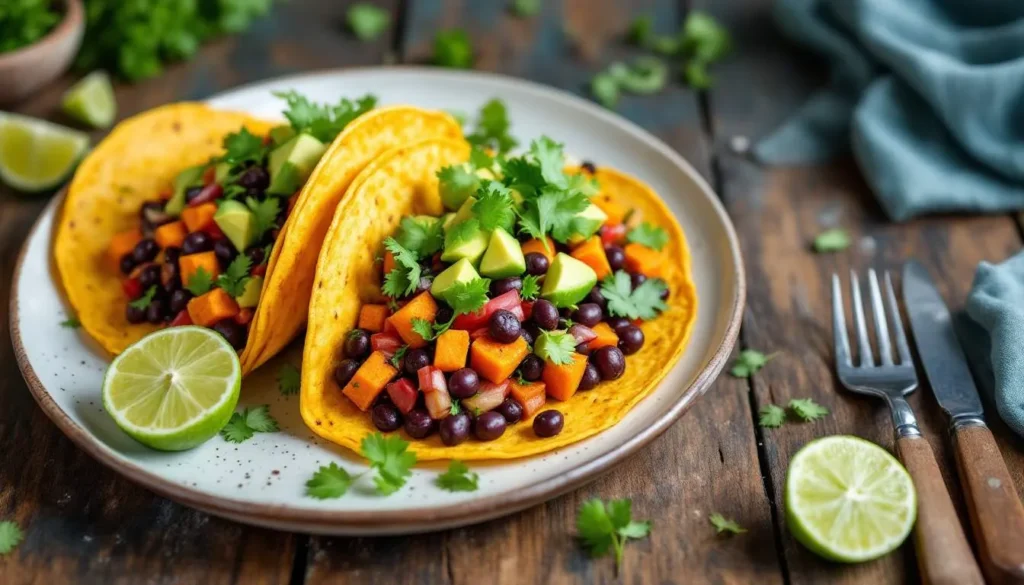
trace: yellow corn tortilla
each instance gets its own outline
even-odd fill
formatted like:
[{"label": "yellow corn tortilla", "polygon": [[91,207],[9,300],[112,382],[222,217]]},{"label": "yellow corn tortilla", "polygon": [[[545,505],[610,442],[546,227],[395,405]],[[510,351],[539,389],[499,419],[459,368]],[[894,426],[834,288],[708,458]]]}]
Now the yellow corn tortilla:
[{"label": "yellow corn tortilla", "polygon": [[[441,166],[465,160],[467,148],[450,143],[432,141],[385,153],[361,173],[337,211],[319,259],[304,352],[300,409],[305,422],[317,435],[357,452],[364,437],[377,431],[368,415],[352,404],[333,380],[333,371],[341,356],[340,348],[344,337],[356,325],[361,304],[381,301],[379,264],[374,263],[384,239],[393,233],[403,216],[422,214],[439,215],[443,210],[434,174]],[[549,398],[545,409],[555,408],[566,417],[563,431],[553,438],[537,438],[532,432],[532,418],[509,426],[502,438],[487,443],[470,439],[454,448],[443,445],[437,433],[424,440],[415,440],[398,431],[421,460],[452,459],[468,460],[511,459],[536,455],[592,436],[619,422],[631,408],[653,391],[684,351],[696,314],[697,298],[690,274],[689,252],[681,227],[654,191],[634,177],[603,167],[595,175],[602,188],[597,196],[634,208],[637,217],[666,229],[671,240],[664,250],[663,277],[671,290],[666,312],[642,326],[647,342],[639,352],[627,357],[626,374],[619,380],[601,383],[595,390],[576,393],[569,401],[559,402]]]}]

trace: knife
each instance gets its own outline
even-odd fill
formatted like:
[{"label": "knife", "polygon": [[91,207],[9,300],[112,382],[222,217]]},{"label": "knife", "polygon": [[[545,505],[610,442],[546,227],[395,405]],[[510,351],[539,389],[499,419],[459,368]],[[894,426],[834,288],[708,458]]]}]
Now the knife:
[{"label": "knife", "polygon": [[914,260],[904,265],[902,289],[914,339],[929,382],[940,406],[949,415],[960,480],[968,506],[971,523],[983,570],[990,583],[1024,585],[1024,509],[992,434],[985,424],[983,407],[962,349],[954,331],[950,312],[925,268]]}]

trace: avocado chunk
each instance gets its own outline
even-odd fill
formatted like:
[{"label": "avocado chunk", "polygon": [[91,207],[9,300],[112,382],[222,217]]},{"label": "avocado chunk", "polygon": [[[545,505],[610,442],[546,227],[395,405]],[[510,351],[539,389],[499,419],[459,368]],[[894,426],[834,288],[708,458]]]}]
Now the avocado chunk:
[{"label": "avocado chunk", "polygon": [[575,225],[579,227],[581,233],[575,234],[569,238],[568,243],[573,246],[580,243],[592,236],[596,233],[608,218],[604,211],[592,202],[589,206],[575,216]]},{"label": "avocado chunk", "polygon": [[486,251],[488,244],[488,234],[482,230],[477,229],[468,238],[459,241],[455,241],[450,237],[446,237],[444,249],[441,256],[441,260],[445,262],[455,262],[459,260],[464,259],[475,265]]},{"label": "avocado chunk", "polygon": [[290,139],[285,143],[271,151],[269,158],[269,170],[272,179],[266,193],[280,195],[291,195],[302,186],[326,150],[327,146],[309,134],[300,134]]},{"label": "avocado chunk", "polygon": [[435,277],[431,286],[430,292],[435,297],[447,301],[446,295],[449,293],[453,286],[459,283],[466,283],[481,278],[468,259],[461,259],[447,268]]},{"label": "avocado chunk", "polygon": [[225,200],[221,204],[214,216],[214,221],[239,252],[243,252],[256,240],[256,222],[254,214],[243,204],[233,200]]},{"label": "avocado chunk", "polygon": [[453,210],[459,209],[469,197],[475,193],[480,186],[481,178],[479,174],[473,172],[471,167],[467,162],[456,166],[450,171],[444,170],[438,174],[446,179],[438,183],[442,202],[446,209]]},{"label": "avocado chunk", "polygon": [[474,197],[470,196],[464,200],[462,204],[458,209],[451,221],[450,225],[454,226],[474,217],[474,214],[472,210],[473,206],[478,200]]},{"label": "avocado chunk", "polygon": [[451,226],[454,222],[455,214],[453,211],[448,213],[444,214],[441,218],[443,229],[447,231]]},{"label": "avocado chunk", "polygon": [[200,184],[204,172],[208,165],[203,164],[188,168],[180,172],[174,181],[174,190],[172,195],[165,205],[165,212],[176,217],[183,211],[186,203],[186,190],[190,187]]},{"label": "avocado chunk", "polygon": [[295,136],[295,129],[290,125],[281,125],[273,128],[269,131],[269,135],[274,145],[281,145],[283,144]]},{"label": "avocado chunk", "polygon": [[571,307],[584,299],[597,282],[596,272],[586,264],[564,253],[558,253],[550,266],[541,289],[541,297],[553,303],[556,307],[561,308]]},{"label": "avocado chunk", "polygon": [[480,267],[480,273],[484,276],[494,278],[504,278],[519,275],[525,272],[525,259],[519,242],[504,229],[499,227],[492,232],[487,249],[481,260]]},{"label": "avocado chunk", "polygon": [[220,162],[215,165],[215,181],[220,184],[223,184],[225,180],[230,174],[232,167],[231,163],[224,162]]},{"label": "avocado chunk", "polygon": [[242,295],[236,298],[237,304],[243,308],[250,307],[255,307],[259,301],[264,280],[262,276],[252,276],[246,283]]}]

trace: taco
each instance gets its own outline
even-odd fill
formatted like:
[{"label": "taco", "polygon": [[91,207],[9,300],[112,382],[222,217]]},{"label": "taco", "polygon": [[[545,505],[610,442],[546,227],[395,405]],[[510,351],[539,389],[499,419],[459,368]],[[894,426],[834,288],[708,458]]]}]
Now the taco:
[{"label": "taco", "polygon": [[[251,371],[285,345],[304,324],[305,312],[280,309],[288,295],[308,298],[315,258],[322,240],[315,229],[317,218],[303,218],[303,214],[318,214],[326,226],[342,193],[311,190],[309,178],[327,154],[332,160],[345,152],[355,161],[373,158],[363,150],[385,148],[364,134],[384,127],[382,142],[416,139],[421,132],[459,132],[458,125],[447,116],[409,108],[386,108],[371,111],[375,101],[372,97],[321,107],[292,92],[280,95],[288,101],[286,126],[194,103],[167,105],[122,122],[82,163],[69,186],[55,235],[54,256],[67,297],[86,332],[114,355],[156,328],[187,324],[205,325],[219,331],[240,352],[243,374]],[[264,336],[276,334],[264,324],[273,320],[287,321],[287,338],[269,340]],[[408,131],[386,129],[412,119],[418,120]],[[313,258],[304,263],[295,257]]]},{"label": "taco", "polygon": [[311,302],[302,373],[301,414],[316,434],[354,451],[373,432],[400,432],[420,459],[508,459],[534,455],[589,437],[617,423],[658,384],[683,352],[697,311],[685,235],[665,205],[648,186],[624,173],[591,165],[564,167],[561,146],[543,137],[523,156],[496,161],[483,151],[448,141],[429,141],[386,152],[362,171],[337,211],[320,255]]}]

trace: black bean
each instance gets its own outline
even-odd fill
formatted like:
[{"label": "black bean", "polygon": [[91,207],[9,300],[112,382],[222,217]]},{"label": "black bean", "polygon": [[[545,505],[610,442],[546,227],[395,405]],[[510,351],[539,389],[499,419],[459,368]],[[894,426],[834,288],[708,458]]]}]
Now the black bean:
[{"label": "black bean", "polygon": [[144,291],[155,285],[161,284],[161,269],[159,265],[154,264],[150,264],[140,271],[138,276],[140,285],[141,285]]},{"label": "black bean", "polygon": [[597,169],[594,163],[588,160],[584,160],[580,165],[580,168],[590,174],[593,174],[597,172]]},{"label": "black bean", "polygon": [[269,173],[263,168],[259,166],[252,166],[244,171],[238,178],[238,184],[248,189],[253,189],[261,191],[265,190],[269,186],[270,180]]},{"label": "black bean", "polygon": [[535,341],[535,337],[526,326],[521,327],[520,335],[524,340],[527,344],[532,346]]},{"label": "black bean", "polygon": [[436,428],[436,424],[426,411],[421,409],[415,409],[406,414],[404,427],[407,434],[416,439],[422,439],[432,434]]},{"label": "black bean", "polygon": [[503,309],[499,309],[490,315],[488,326],[488,332],[491,338],[500,343],[513,343],[519,338],[522,329],[519,319],[511,312]]},{"label": "black bean", "polygon": [[205,186],[195,186],[189,187],[185,190],[185,196],[186,202],[192,202],[203,190]]},{"label": "black bean", "polygon": [[396,430],[402,426],[402,421],[399,412],[394,406],[386,404],[379,404],[374,406],[371,412],[371,418],[373,423],[377,429],[383,432],[390,432]]},{"label": "black bean", "polygon": [[139,324],[145,322],[147,317],[146,310],[147,309],[137,308],[129,304],[126,309],[126,320],[132,324]]},{"label": "black bean", "polygon": [[442,304],[438,308],[437,312],[435,316],[435,321],[438,323],[446,323],[452,319],[454,313],[451,307]]},{"label": "black bean", "polygon": [[589,346],[589,342],[584,342],[586,343],[581,343],[576,345],[575,349],[577,353],[590,356],[591,350]]},{"label": "black bean", "polygon": [[632,288],[636,289],[638,287],[647,280],[646,276],[640,273],[630,273]]},{"label": "black bean", "polygon": [[588,302],[596,305],[603,310],[605,309],[607,302],[600,289],[600,285],[596,285],[590,291],[585,299]]},{"label": "black bean", "polygon": [[[339,387],[344,388],[356,373],[359,368],[359,364],[356,360],[350,359],[346,359],[339,363],[335,368],[333,374],[335,380]],[[382,395],[386,395],[386,393],[382,393]]]},{"label": "black bean", "polygon": [[645,338],[643,332],[638,326],[632,324],[620,329],[617,333],[619,337],[618,348],[626,355],[631,355],[639,351],[644,346]]},{"label": "black bean", "polygon": [[136,265],[151,261],[156,257],[160,250],[160,248],[154,240],[146,237],[138,242],[133,249],[132,254]]},{"label": "black bean", "polygon": [[626,318],[622,317],[613,316],[609,316],[606,321],[611,328],[618,333],[621,328],[632,325],[631,321]]},{"label": "black bean", "polygon": [[625,371],[625,358],[623,352],[617,347],[602,347],[592,354],[591,359],[598,370],[603,380],[614,380],[620,378]]},{"label": "black bean", "polygon": [[557,308],[549,301],[542,299],[535,302],[532,311],[532,320],[543,329],[552,330],[558,327],[559,315]]},{"label": "black bean", "polygon": [[533,422],[533,429],[536,436],[544,438],[556,436],[562,431],[564,424],[564,419],[562,414],[556,410],[547,410],[537,415]]},{"label": "black bean", "polygon": [[267,260],[265,251],[263,247],[255,246],[256,247],[251,247],[246,250],[246,254],[251,261],[253,267],[263,264]]},{"label": "black bean", "polygon": [[479,390],[480,383],[479,376],[476,371],[470,368],[462,368],[452,373],[448,383],[448,389],[450,393],[454,398],[461,399],[469,398],[475,395]]},{"label": "black bean", "polygon": [[448,446],[455,446],[465,441],[469,436],[471,424],[470,417],[465,413],[458,414],[449,416],[441,420],[439,427],[440,436],[443,443]]},{"label": "black bean", "polygon": [[187,255],[209,251],[213,248],[213,242],[209,235],[201,231],[197,231],[189,234],[185,237],[182,247],[182,253]]},{"label": "black bean", "polygon": [[169,303],[170,311],[172,315],[176,315],[187,308],[187,304],[193,297],[192,293],[185,289],[179,289],[172,292],[170,296]]},{"label": "black bean", "polygon": [[481,414],[477,417],[474,423],[474,433],[477,438],[482,441],[492,441],[502,436],[506,428],[506,421],[504,417],[501,413],[494,411],[490,411]]},{"label": "black bean", "polygon": [[126,275],[130,274],[133,269],[135,268],[136,264],[133,253],[129,252],[123,255],[120,259],[119,263],[119,267],[121,272]]},{"label": "black bean", "polygon": [[625,254],[622,247],[615,245],[610,245],[605,247],[605,254],[610,267],[614,271],[622,270],[625,265]]},{"label": "black bean", "polygon": [[528,274],[537,276],[545,274],[548,270],[549,266],[549,261],[543,254],[536,252],[532,252],[525,255],[526,270]]},{"label": "black bean", "polygon": [[214,324],[212,328],[223,336],[235,350],[243,349],[246,343],[247,333],[246,328],[231,319],[224,319]]},{"label": "black bean", "polygon": [[164,302],[157,299],[150,300],[150,302],[146,310],[146,320],[152,324],[159,324],[163,322],[166,315]]},{"label": "black bean", "polygon": [[490,291],[492,298],[513,290],[520,291],[522,290],[522,279],[517,276],[493,280],[490,287]]},{"label": "black bean", "polygon": [[520,421],[523,415],[523,408],[520,403],[513,398],[509,397],[504,400],[495,410],[500,413],[508,424],[513,424]]},{"label": "black bean", "polygon": [[422,368],[430,365],[430,358],[427,352],[423,349],[411,349],[406,354],[403,361],[403,367],[406,373],[411,376],[417,376],[418,371]]},{"label": "black bean", "polygon": [[164,259],[166,263],[172,263],[176,264],[180,258],[181,252],[181,248],[172,246],[164,249]]},{"label": "black bean", "polygon": [[226,268],[234,260],[237,255],[237,251],[234,246],[228,238],[221,238],[214,243],[213,250],[217,258],[219,264],[222,268]]},{"label": "black bean", "polygon": [[598,385],[602,380],[601,376],[596,366],[592,362],[588,362],[584,371],[584,374],[579,384],[578,389],[580,391],[587,391],[592,389]]},{"label": "black bean", "polygon": [[368,356],[371,351],[371,346],[370,335],[366,330],[360,329],[354,329],[347,335],[343,346],[343,350],[346,357],[358,359],[362,359]]},{"label": "black bean", "polygon": [[526,356],[519,365],[520,374],[525,380],[533,382],[541,379],[544,367],[544,360],[532,353]]},{"label": "black bean", "polygon": [[576,322],[589,327],[593,327],[603,320],[603,312],[600,306],[590,302],[579,305],[572,318]]},{"label": "black bean", "polygon": [[662,301],[667,301],[670,295],[669,289],[666,283],[660,279],[658,280],[665,286],[659,295]]},{"label": "black bean", "polygon": [[418,295],[422,293],[430,290],[432,283],[432,279],[426,276],[421,276],[419,280],[418,284],[414,292],[413,291],[413,296]]}]

